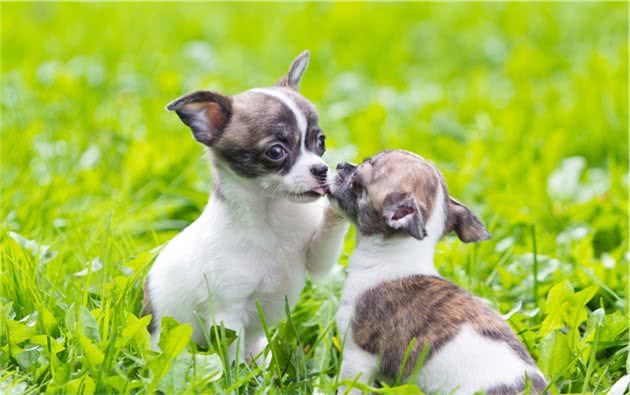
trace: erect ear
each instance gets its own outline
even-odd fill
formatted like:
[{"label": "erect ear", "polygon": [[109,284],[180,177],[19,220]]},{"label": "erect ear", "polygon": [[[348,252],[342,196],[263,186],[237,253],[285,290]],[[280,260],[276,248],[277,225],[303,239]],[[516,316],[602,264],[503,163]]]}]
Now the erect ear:
[{"label": "erect ear", "polygon": [[232,98],[217,93],[208,91],[197,91],[179,98],[167,105],[167,109],[171,111],[175,111],[182,121],[191,129],[196,140],[207,146],[211,146],[222,133],[230,120],[232,113]]},{"label": "erect ear", "polygon": [[310,58],[310,52],[307,50],[305,50],[296,57],[293,61],[291,65],[287,74],[278,81],[277,85],[291,88],[295,90],[298,90],[300,80],[303,74],[308,66]]},{"label": "erect ear", "polygon": [[476,242],[485,240],[490,238],[490,235],[485,226],[468,208],[456,200],[448,197],[448,214],[445,232],[448,233],[455,231],[460,240],[467,242]]},{"label": "erect ear", "polygon": [[410,195],[393,192],[388,194],[384,201],[383,212],[386,224],[392,229],[401,230],[407,233],[420,241],[427,236],[423,217],[415,198]]}]

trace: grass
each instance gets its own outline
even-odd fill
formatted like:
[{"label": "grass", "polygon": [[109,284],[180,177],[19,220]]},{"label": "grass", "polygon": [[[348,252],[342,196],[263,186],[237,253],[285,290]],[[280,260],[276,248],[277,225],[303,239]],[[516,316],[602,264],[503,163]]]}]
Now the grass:
[{"label": "grass", "polygon": [[[220,356],[231,336],[228,330],[213,329],[214,346],[202,352],[189,343],[190,328],[167,320],[162,353],[149,352],[145,318],[139,318],[142,282],[158,247],[196,218],[206,201],[212,180],[201,149],[185,127],[163,105],[180,94],[205,87],[229,93],[274,83],[299,51],[309,47],[314,57],[302,83],[302,92],[316,104],[331,148],[326,160],[359,159],[391,146],[412,150],[434,161],[444,173],[453,195],[475,209],[488,226],[493,240],[470,246],[449,237],[439,244],[436,262],[441,274],[487,300],[507,318],[551,382],[551,393],[603,393],[628,371],[628,7],[627,3],[447,4],[165,4],[5,4],[1,4],[1,30],[0,363],[0,391],[11,393],[141,393],[161,390],[166,393],[310,393],[316,386],[322,393],[335,393],[343,337],[335,332],[334,315],[343,281],[342,269],[324,284],[308,284],[291,317],[270,331],[274,361],[270,369],[242,364],[228,366]],[[354,246],[351,234],[339,265],[344,266]],[[412,392],[412,386],[379,389],[380,393]]]}]

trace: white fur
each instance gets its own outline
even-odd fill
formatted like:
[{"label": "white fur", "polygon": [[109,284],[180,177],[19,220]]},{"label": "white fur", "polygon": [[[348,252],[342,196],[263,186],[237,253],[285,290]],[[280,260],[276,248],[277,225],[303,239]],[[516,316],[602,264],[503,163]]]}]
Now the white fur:
[{"label": "white fur", "polygon": [[[426,227],[427,237],[420,241],[410,237],[385,239],[381,236],[360,237],[357,247],[349,262],[348,274],[337,316],[337,322],[340,333],[348,331],[344,348],[341,376],[342,380],[353,380],[359,372],[363,372],[360,382],[369,383],[378,367],[378,358],[360,349],[352,340],[350,325],[356,302],[364,291],[385,281],[415,275],[438,275],[433,262],[435,246],[443,233],[446,220],[446,214],[444,204],[444,191],[439,187],[435,200],[435,204]],[[417,383],[425,392],[461,395],[466,395],[501,384],[513,384],[527,372],[533,375],[537,369],[524,363],[507,344],[484,337],[476,333],[472,328],[465,326],[461,332],[434,354],[421,370]],[[362,392],[355,390],[357,394]]]},{"label": "white fur", "polygon": [[627,394],[626,390],[627,390],[630,385],[630,375],[627,374],[623,376],[620,379],[615,382],[606,395],[620,395]]},{"label": "white fur", "polygon": [[[340,374],[341,381],[346,381],[362,383],[366,384],[370,382],[372,378],[376,373],[378,365],[378,358],[374,355],[362,350],[354,341],[350,335],[350,330],[348,330],[348,335],[345,340],[343,352],[343,359]],[[364,392],[354,386],[350,393],[354,395],[362,394]],[[338,393],[345,394],[347,390],[347,385],[342,384]]]},{"label": "white fur", "polygon": [[[263,193],[259,184],[239,177],[219,161],[213,160],[213,176],[220,186],[220,197],[212,195],[201,216],[166,245],[151,268],[148,279],[148,291],[157,329],[163,316],[170,316],[193,327],[193,337],[196,342],[204,342],[202,328],[221,323],[239,333],[240,348],[246,357],[257,354],[265,344],[256,303],[260,302],[268,324],[273,325],[284,317],[285,296],[291,308],[295,303],[304,285],[306,273],[321,274],[327,272],[339,254],[347,226],[343,221],[333,220],[324,213],[328,205],[326,198],[306,203],[294,203],[285,198]],[[160,334],[158,329],[152,336],[152,345],[156,349]]]},{"label": "white fur", "polygon": [[417,384],[425,391],[431,393],[439,392],[457,395],[465,395],[488,389],[503,384],[513,384],[524,378],[525,374],[532,376],[539,373],[537,369],[525,363],[507,343],[487,338],[477,333],[472,327],[465,325],[456,336],[443,346],[426,364],[422,369]]}]

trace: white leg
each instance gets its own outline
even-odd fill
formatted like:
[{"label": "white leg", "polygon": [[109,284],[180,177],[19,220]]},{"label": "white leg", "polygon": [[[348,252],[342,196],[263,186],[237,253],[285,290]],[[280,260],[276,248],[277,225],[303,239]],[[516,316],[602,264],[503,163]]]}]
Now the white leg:
[{"label": "white leg", "polygon": [[[237,338],[229,347],[228,352],[228,360],[232,361],[236,360],[237,347],[240,351],[241,356],[240,361],[244,361],[242,357],[244,352],[245,336],[244,324],[241,318],[240,311],[236,308],[237,314],[231,313],[215,313],[214,319],[208,323],[205,329],[207,332],[213,326],[223,325],[224,328],[233,330],[236,332]],[[208,333],[209,336],[214,336],[214,333]],[[205,338],[201,340],[205,343]]]},{"label": "white leg", "polygon": [[322,278],[328,273],[333,265],[337,262],[343,246],[344,237],[349,225],[346,219],[337,214],[328,204],[324,213],[324,217],[317,231],[309,242],[307,249],[307,258],[306,267],[311,277]]},{"label": "white leg", "polygon": [[161,320],[156,318],[155,323],[154,329],[151,335],[151,349],[154,351],[160,351],[159,345],[158,345],[160,337],[161,329]]},{"label": "white leg", "polygon": [[[248,360],[252,360],[264,350],[268,343],[267,339],[264,333],[258,330],[254,331],[249,329],[246,331],[245,344],[245,358]],[[269,365],[271,358],[271,353],[267,353],[269,354],[265,357],[260,356],[256,361],[257,363],[262,364]]]},{"label": "white leg", "polygon": [[[352,382],[356,380],[356,382],[371,385],[371,380],[375,373],[378,366],[378,358],[374,355],[367,352],[359,348],[351,339],[347,339],[344,347],[340,378],[341,381],[347,381]],[[354,395],[363,393],[364,392],[354,386],[349,393]],[[338,390],[338,394],[345,394],[348,388],[346,385],[341,385]]]}]

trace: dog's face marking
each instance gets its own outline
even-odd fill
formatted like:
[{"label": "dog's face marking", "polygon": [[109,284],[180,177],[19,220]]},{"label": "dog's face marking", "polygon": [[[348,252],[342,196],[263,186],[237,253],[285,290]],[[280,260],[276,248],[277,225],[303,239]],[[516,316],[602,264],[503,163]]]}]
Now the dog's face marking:
[{"label": "dog's face marking", "polygon": [[289,96],[288,92],[284,92],[285,89],[281,88],[268,88],[264,89],[254,89],[250,92],[260,93],[264,95],[268,95],[273,97],[280,101],[291,112],[297,123],[297,128],[303,139],[305,134],[307,126],[307,121],[305,115],[302,111],[298,109],[293,99]]},{"label": "dog's face marking", "polygon": [[[389,150],[368,159],[358,166],[345,163],[337,165],[338,175],[331,188],[332,200],[355,224],[362,235],[382,234],[387,237],[397,235],[408,235],[421,240],[427,236],[427,224],[436,216],[435,220],[443,222],[431,228],[436,234],[428,235],[437,240],[445,233],[455,231],[464,242],[486,240],[489,236],[485,227],[469,209],[449,197],[443,177],[435,167],[418,155],[402,150]],[[443,208],[445,215],[436,215],[435,209]]]},{"label": "dog's face marking", "polygon": [[175,101],[168,108],[176,111],[180,117],[192,130],[195,138],[211,150],[216,165],[227,170],[241,180],[261,189],[263,194],[269,197],[281,197],[300,202],[312,201],[323,195],[327,189],[328,168],[321,157],[325,151],[325,136],[318,124],[317,112],[311,103],[296,91],[300,79],[308,63],[308,53],[303,53],[292,64],[287,75],[275,87],[252,89],[230,97],[211,92],[196,92]]}]

